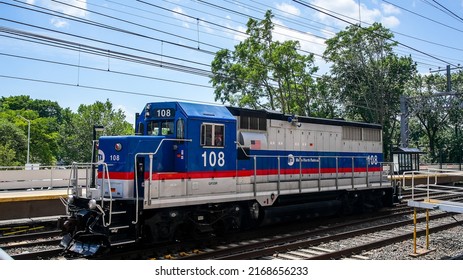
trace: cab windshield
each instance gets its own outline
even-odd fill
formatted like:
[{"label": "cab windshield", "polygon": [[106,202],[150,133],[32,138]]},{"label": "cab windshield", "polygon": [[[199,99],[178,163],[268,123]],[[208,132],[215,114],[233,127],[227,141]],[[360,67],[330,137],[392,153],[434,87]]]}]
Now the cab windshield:
[{"label": "cab windshield", "polygon": [[165,120],[161,121],[155,120],[154,121],[150,121],[148,124],[147,134],[150,135],[156,136],[165,135],[173,135],[174,133],[174,122],[170,120]]}]

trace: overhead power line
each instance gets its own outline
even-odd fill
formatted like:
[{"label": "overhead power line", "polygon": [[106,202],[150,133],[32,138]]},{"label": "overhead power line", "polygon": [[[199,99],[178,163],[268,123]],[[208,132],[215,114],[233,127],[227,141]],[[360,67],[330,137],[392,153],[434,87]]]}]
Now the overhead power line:
[{"label": "overhead power line", "polygon": [[[138,96],[144,96],[160,98],[165,99],[182,101],[191,102],[199,102],[198,100],[179,98],[174,97],[167,93],[166,96],[146,93],[142,92],[130,91],[114,89],[101,87],[92,86],[81,84],[78,85],[76,84],[67,83],[48,80],[39,79],[35,79],[22,77],[5,75],[0,75],[0,78],[14,79],[18,80],[56,85],[63,86],[81,88],[100,91],[107,91],[116,93],[120,93]],[[208,102],[200,102],[206,104],[218,105],[218,103]]]},{"label": "overhead power line", "polygon": [[452,11],[447,8],[438,2],[434,0],[432,1],[438,5],[436,6],[428,1],[422,1],[432,6],[446,14],[453,18],[463,22],[463,20],[460,16],[456,14]]},{"label": "overhead power line", "polygon": [[453,26],[445,24],[439,21],[434,20],[421,14],[417,13],[398,5],[386,0],[381,0],[384,2],[395,7],[405,11],[414,15],[425,19],[434,23],[459,32],[463,33],[463,30],[457,28]]},{"label": "overhead power line", "polygon": [[[297,0],[293,0],[293,2],[295,2],[306,7],[314,10],[334,18],[350,25],[355,25],[355,23],[351,22],[333,14],[334,13],[327,12],[316,6],[315,5],[304,2]],[[414,51],[420,53],[424,55],[453,66],[457,66],[454,64],[439,58],[426,52],[425,52],[413,47],[395,40],[386,37],[382,37],[385,39]],[[365,30],[366,28],[359,26],[361,28]],[[382,36],[381,34],[377,34],[375,35]]]},{"label": "overhead power line", "polygon": [[210,70],[206,70],[174,63],[149,58],[116,51],[113,51],[79,43],[60,39],[47,36],[4,27],[0,27],[0,32],[12,34],[22,37],[31,38],[40,42],[44,42],[51,43],[55,46],[62,47],[79,52],[86,52],[104,57],[110,57],[132,62],[153,66],[162,67],[166,69],[174,70],[197,75],[201,75],[207,77],[211,75]]},{"label": "overhead power line", "polygon": [[[72,21],[76,21],[85,24],[106,29],[123,33],[135,36],[146,39],[152,40],[163,43],[179,47],[197,51],[212,55],[216,52],[200,49],[195,48],[197,47],[188,46],[183,44],[177,43],[167,40],[160,39],[155,37],[131,31],[124,29],[102,24],[98,22],[88,20],[84,20],[78,17],[67,15],[67,14],[55,11],[38,6],[26,3],[22,3],[32,6],[37,7],[41,9],[50,11],[52,12],[47,12],[17,5],[0,1],[1,4],[5,4],[19,8],[29,10],[35,12],[46,14],[54,16],[58,16]],[[42,27],[39,28],[46,29],[50,31],[55,32],[59,32],[57,31]],[[9,19],[1,18],[0,19],[7,20]],[[14,22],[21,23],[16,21]]]},{"label": "overhead power line", "polygon": [[[176,80],[162,78],[143,75],[125,72],[112,70],[108,68],[109,69],[104,69],[100,68],[81,65],[49,60],[30,57],[11,54],[5,53],[0,53],[0,55],[5,56],[22,59],[53,64],[64,66],[84,69],[103,72],[106,73],[118,74],[123,75],[141,78],[148,79],[157,80],[161,81],[187,85],[208,88],[213,88],[210,86]],[[8,36],[1,35],[0,36],[6,37]]]}]

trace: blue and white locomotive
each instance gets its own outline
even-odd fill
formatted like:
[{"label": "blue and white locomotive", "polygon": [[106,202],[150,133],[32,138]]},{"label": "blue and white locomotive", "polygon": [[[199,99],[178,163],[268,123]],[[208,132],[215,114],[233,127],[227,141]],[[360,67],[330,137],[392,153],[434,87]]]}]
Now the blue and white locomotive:
[{"label": "blue and white locomotive", "polygon": [[397,200],[397,192],[391,184],[382,181],[382,131],[379,125],[318,118],[292,116],[270,111],[178,102],[147,103],[141,114],[136,115],[135,136],[104,136],[99,139],[97,187],[81,186],[73,179],[72,192],[68,200],[68,216],[63,227],[66,234],[62,243],[68,251],[90,255],[116,247],[134,243],[151,243],[185,239],[206,234],[219,234],[227,231],[253,227],[280,221],[344,213],[393,205]]}]

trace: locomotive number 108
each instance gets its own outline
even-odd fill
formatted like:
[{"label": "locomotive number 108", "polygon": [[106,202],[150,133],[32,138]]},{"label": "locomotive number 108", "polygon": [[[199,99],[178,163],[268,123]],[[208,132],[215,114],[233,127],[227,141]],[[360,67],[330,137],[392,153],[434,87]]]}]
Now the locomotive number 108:
[{"label": "locomotive number 108", "polygon": [[174,116],[175,114],[175,110],[171,109],[158,109],[154,111],[156,115],[155,117],[166,118],[170,118]]},{"label": "locomotive number 108", "polygon": [[216,152],[212,151],[209,153],[209,157],[207,154],[207,151],[206,151],[202,153],[203,162],[203,166],[205,167],[209,166],[211,167],[215,167],[217,164],[219,167],[223,167],[225,164],[225,156],[224,152],[220,152],[216,154]]}]

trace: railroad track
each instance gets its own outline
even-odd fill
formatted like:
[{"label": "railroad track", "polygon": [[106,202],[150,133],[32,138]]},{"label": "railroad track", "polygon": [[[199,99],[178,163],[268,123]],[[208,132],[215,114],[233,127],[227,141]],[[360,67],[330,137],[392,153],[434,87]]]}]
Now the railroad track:
[{"label": "railroad track", "polygon": [[[389,209],[385,209],[379,212],[370,213],[363,215],[347,217],[350,221],[345,223],[346,217],[338,218],[326,218],[314,221],[285,225],[276,225],[269,228],[262,228],[255,232],[238,233],[234,235],[235,239],[231,240],[224,238],[214,238],[199,243],[191,242],[182,242],[178,244],[156,246],[149,248],[136,249],[118,252],[104,258],[115,259],[148,259],[152,258],[159,259],[220,259],[226,255],[233,255],[239,252],[251,251],[260,246],[262,248],[269,248],[277,244],[282,244],[296,242],[301,239],[307,238],[300,235],[308,232],[313,235],[318,232],[329,231],[344,230],[349,227],[367,227],[368,224],[377,224],[382,222],[393,226],[392,220],[399,220],[408,225],[414,223],[410,220],[403,217],[413,214],[413,209],[407,206],[405,202],[396,207]],[[449,200],[452,198],[457,199],[461,199],[462,195],[448,195],[436,194],[432,197],[439,197]],[[278,252],[274,247],[272,253]],[[245,260],[250,256],[243,256]],[[411,239],[410,235],[405,239]],[[445,216],[450,214],[441,214]],[[333,235],[332,232],[327,235]],[[387,218],[388,222],[384,222]]]},{"label": "railroad track", "polygon": [[15,260],[46,260],[57,259],[61,257],[61,254],[63,250],[61,247],[51,248],[46,247],[48,248],[38,249],[33,252],[26,252],[15,254],[11,254],[10,256]]},{"label": "railroad track", "polygon": [[[412,237],[412,219],[406,219],[406,220],[371,226],[362,227],[370,223],[364,220],[359,223],[347,223],[302,233],[270,238],[266,240],[261,240],[251,241],[246,243],[234,244],[204,251],[198,254],[192,254],[178,259],[209,259],[230,260],[263,259],[335,259],[354,255],[366,250],[369,250],[404,240],[410,240]],[[461,225],[461,222],[445,222],[430,229],[430,233]],[[432,216],[432,219],[441,219],[450,215],[447,213],[441,213]],[[422,236],[426,230],[420,229],[417,234]],[[351,228],[354,227],[361,227],[355,229],[347,230],[342,231],[342,228]],[[359,244],[354,246],[342,245],[343,243],[352,244]],[[426,218],[424,217],[417,219],[422,223]],[[368,238],[362,239],[361,236],[369,235]]]},{"label": "railroad track", "polygon": [[63,249],[59,246],[61,239],[60,235],[61,231],[57,230],[49,231],[33,233],[27,233],[19,235],[6,236],[0,237],[0,248],[1,248],[14,259],[19,260],[25,260],[48,259],[60,257],[59,256]]},{"label": "railroad track", "polygon": [[0,229],[0,248],[8,254],[14,259],[23,260],[48,259],[59,256],[63,248],[59,248],[61,230],[57,230],[57,219],[55,219],[44,217],[44,219],[38,219],[27,221],[15,220],[7,221],[9,220],[2,221],[2,225]]},{"label": "railroad track", "polygon": [[0,237],[0,247],[5,248],[2,244],[32,240],[34,240],[53,237],[57,237],[61,234],[61,230],[52,230],[50,231],[46,231],[34,233],[27,233],[19,235],[1,236]]},{"label": "railroad track", "polygon": [[[330,242],[306,249],[289,250],[282,253],[273,254],[270,259],[313,260],[348,259],[370,259],[361,253],[364,252],[413,238],[413,233],[411,233],[408,227],[395,228],[388,231],[381,230],[377,232],[369,233],[376,229],[366,229],[365,236],[355,236],[363,233],[355,231],[346,234],[348,235],[343,239],[336,235]],[[433,233],[461,225],[461,222],[441,222],[440,224],[429,228],[429,232]],[[426,232],[425,228],[422,224],[417,232],[417,236],[424,236]],[[352,237],[348,236],[353,233]]]},{"label": "railroad track", "polygon": [[[394,242],[391,236],[390,242],[378,237],[373,238],[378,242],[356,249],[352,246],[346,249],[352,252],[348,254],[344,251],[309,244],[317,241],[326,243],[329,238],[333,244],[339,244],[341,240],[346,239],[346,232],[338,236],[332,231],[337,231],[351,227],[359,227],[363,224],[381,223],[382,219],[403,219],[404,215],[409,215],[414,211],[404,203],[396,207],[378,212],[356,217],[347,217],[351,219],[358,219],[345,223],[345,218],[333,218],[310,222],[311,226],[291,226],[279,228],[259,229],[257,234],[252,232],[240,233],[233,241],[214,238],[200,242],[183,242],[179,244],[170,244],[145,248],[138,248],[116,251],[106,259],[147,259],[151,258],[162,259],[228,259],[273,258],[302,259],[320,258],[324,259],[337,258],[342,255],[355,255],[355,252],[361,251],[368,247],[375,248]],[[58,229],[53,231],[12,235],[0,237],[0,247],[16,259],[52,259],[61,257],[62,248],[58,247],[60,241]],[[461,198],[463,195],[444,195],[436,193],[432,198],[440,198],[448,200]],[[308,242],[309,239],[314,239],[307,244],[305,250],[298,247],[291,250],[291,246],[302,246],[300,242]],[[388,227],[395,225],[395,223],[389,223],[385,228],[377,227],[378,232],[384,231]],[[396,237],[402,240],[411,239],[410,232],[401,237]],[[354,238],[358,238],[362,229],[353,230]],[[224,244],[211,249],[206,249],[207,247],[217,243]],[[398,223],[413,224],[409,219]],[[323,232],[330,232],[324,234],[331,237],[323,237]],[[206,248],[197,250],[193,248]],[[327,220],[331,224],[327,226]],[[319,229],[314,229],[317,225]]]}]

